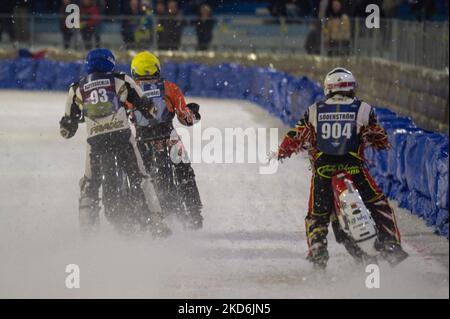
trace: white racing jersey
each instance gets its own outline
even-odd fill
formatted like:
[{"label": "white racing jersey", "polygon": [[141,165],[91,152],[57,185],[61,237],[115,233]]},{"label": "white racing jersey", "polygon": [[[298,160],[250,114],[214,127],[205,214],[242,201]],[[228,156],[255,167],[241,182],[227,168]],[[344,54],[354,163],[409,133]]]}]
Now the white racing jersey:
[{"label": "white racing jersey", "polygon": [[151,109],[146,103],[142,103],[144,96],[140,87],[136,84],[132,78],[124,74],[118,73],[94,73],[82,78],[77,82],[71,85],[66,103],[65,115],[71,117],[75,114],[83,113],[86,124],[88,139],[99,135],[116,131],[130,129],[126,108],[130,108],[134,107],[141,108],[141,112],[148,114]]}]

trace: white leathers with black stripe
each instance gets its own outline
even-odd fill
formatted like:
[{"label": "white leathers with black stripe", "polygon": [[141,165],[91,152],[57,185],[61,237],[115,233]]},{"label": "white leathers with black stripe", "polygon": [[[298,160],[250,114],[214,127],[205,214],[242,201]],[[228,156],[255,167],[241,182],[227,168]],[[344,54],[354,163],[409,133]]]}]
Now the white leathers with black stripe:
[{"label": "white leathers with black stripe", "polygon": [[[86,116],[85,120],[88,138],[101,134],[130,128],[130,124],[124,107],[120,107],[117,112],[108,116],[92,119]],[[141,89],[130,76],[124,75],[123,78],[115,77],[115,86],[118,99],[121,104],[126,102],[128,94],[128,90],[127,86],[135,90],[139,97],[143,97],[143,93]],[[83,111],[83,102],[81,93],[78,85],[72,85],[69,90],[69,93],[66,101],[65,112],[66,116],[70,116],[72,105],[74,103],[78,106],[81,112]]]},{"label": "white leathers with black stripe", "polygon": [[[106,117],[101,118],[97,118],[94,120],[87,118],[85,120],[87,127],[88,138],[97,135],[125,129],[131,129],[131,125],[129,121],[124,107],[120,107],[116,113]],[[151,212],[161,214],[161,207],[152,181],[150,177],[147,173],[141,156],[138,149],[134,135],[131,134],[130,139],[140,172],[143,177],[141,185],[147,204]],[[122,79],[115,76],[115,86],[117,95],[120,103],[126,103],[128,96],[128,87],[136,92],[139,97],[143,97],[143,93],[141,89],[130,76],[124,75]],[[82,112],[83,110],[83,106],[81,93],[79,87],[76,85],[72,85],[69,90],[69,94],[66,102],[65,115],[70,116],[72,105],[74,102]],[[91,134],[93,127],[100,124],[111,123],[113,115],[117,119],[123,121],[123,126],[113,127],[111,129]],[[90,161],[91,147],[89,143],[87,143],[87,150],[85,164],[85,177],[90,180],[92,177],[91,163]]]}]

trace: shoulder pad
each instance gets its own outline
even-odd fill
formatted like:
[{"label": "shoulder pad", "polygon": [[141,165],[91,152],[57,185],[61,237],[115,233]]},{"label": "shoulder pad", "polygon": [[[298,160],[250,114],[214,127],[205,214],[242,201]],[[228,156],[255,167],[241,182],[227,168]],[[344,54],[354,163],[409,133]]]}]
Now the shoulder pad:
[{"label": "shoulder pad", "polygon": [[320,100],[310,105],[308,108],[311,107],[315,106],[318,107],[324,105],[325,105],[325,100]]},{"label": "shoulder pad", "polygon": [[120,78],[120,79],[124,79],[127,74],[124,72],[118,72],[114,73],[114,76]]},{"label": "shoulder pad", "polygon": [[362,106],[366,106],[372,109],[373,109],[373,106],[368,103],[365,102],[361,100],[357,100],[360,104]]},{"label": "shoulder pad", "polygon": [[81,79],[75,82],[72,82],[69,86],[69,88],[74,88],[75,91],[76,89],[79,85],[79,83],[84,77],[81,78]]}]

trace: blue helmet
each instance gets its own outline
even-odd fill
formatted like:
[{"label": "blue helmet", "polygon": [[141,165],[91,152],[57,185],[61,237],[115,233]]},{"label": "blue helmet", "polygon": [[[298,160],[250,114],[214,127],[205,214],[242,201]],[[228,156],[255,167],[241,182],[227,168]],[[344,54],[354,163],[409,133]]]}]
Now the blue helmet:
[{"label": "blue helmet", "polygon": [[86,71],[89,73],[102,72],[113,72],[115,68],[115,58],[113,54],[110,50],[102,48],[94,49],[89,52],[86,57],[85,64]]}]

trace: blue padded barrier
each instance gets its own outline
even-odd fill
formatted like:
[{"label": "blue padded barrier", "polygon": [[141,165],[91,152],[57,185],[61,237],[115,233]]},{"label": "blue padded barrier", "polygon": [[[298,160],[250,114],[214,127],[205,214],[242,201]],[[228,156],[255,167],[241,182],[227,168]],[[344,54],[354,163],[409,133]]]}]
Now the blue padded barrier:
[{"label": "blue padded barrier", "polygon": [[130,64],[126,63],[120,63],[116,64],[116,72],[122,72],[127,74],[130,75]]},{"label": "blue padded barrier", "polygon": [[12,89],[17,88],[17,85],[14,79],[14,62],[11,60],[0,60],[0,88],[5,89]]},{"label": "blue padded barrier", "polygon": [[57,73],[57,62],[45,59],[37,60],[36,77],[36,89],[45,90],[51,89],[56,81]]},{"label": "blue padded barrier", "polygon": [[237,64],[221,64],[214,68],[215,73],[214,76],[217,82],[217,86],[219,97],[224,98],[243,99],[245,96],[245,83],[241,75],[242,71],[240,66]]},{"label": "blue padded barrier", "polygon": [[174,62],[170,62],[165,64],[161,71],[163,78],[167,79],[168,81],[175,82],[177,81],[178,73],[178,64]]},{"label": "blue padded barrier", "polygon": [[81,75],[83,71],[81,62],[71,62],[67,63],[63,62],[59,62],[57,66],[56,78],[57,80],[54,85],[52,89],[61,90],[68,90],[69,86],[74,82],[78,80]]},{"label": "blue padded barrier", "polygon": [[208,70],[207,66],[197,65],[193,65],[190,69],[190,73],[189,80],[190,80],[189,91],[191,95],[206,97],[206,87],[204,87],[204,82],[207,82],[209,84],[209,88],[214,85],[215,85],[215,81],[207,71]]},{"label": "blue padded barrier", "polygon": [[[399,206],[407,209],[425,220],[428,225],[433,226],[437,233],[448,237],[448,217],[449,201],[448,172],[448,135],[429,132],[416,127],[411,118],[399,116],[394,112],[385,107],[375,106],[378,120],[387,131],[392,148],[388,151],[375,151],[369,148],[365,152],[370,172],[385,194],[398,201]],[[177,84],[187,96],[199,96],[211,98],[222,98],[245,99],[256,103],[292,127],[303,115],[309,105],[324,98],[323,91],[319,84],[305,77],[296,77],[270,68],[250,67],[229,63],[212,66],[201,64],[167,62],[162,67],[162,74],[164,78]],[[44,59],[35,60],[30,57],[22,57],[11,60],[0,60],[0,89],[53,90],[68,90],[69,85],[84,74],[83,63],[79,61],[71,62],[61,62]],[[116,70],[130,74],[129,63],[119,63]]]},{"label": "blue padded barrier", "polygon": [[[178,65],[178,71],[176,81],[175,81],[181,90],[187,94],[185,95],[191,95],[190,88],[190,82],[191,84],[190,77],[190,69],[194,66],[190,63],[183,63]],[[162,70],[164,70],[164,67],[162,67]]]},{"label": "blue padded barrier", "polygon": [[422,184],[422,176],[425,172],[425,162],[426,158],[423,156],[425,149],[427,141],[427,134],[422,132],[417,132],[414,134],[410,135],[407,141],[404,154],[406,161],[405,169],[407,185],[410,190],[414,190],[427,197],[428,190],[426,186]]},{"label": "blue padded barrier", "polygon": [[14,77],[17,87],[23,89],[34,89],[34,85],[36,76],[35,72],[36,70],[36,61],[31,58],[17,58],[13,63]]}]

